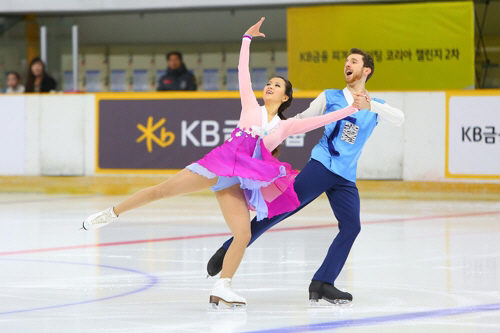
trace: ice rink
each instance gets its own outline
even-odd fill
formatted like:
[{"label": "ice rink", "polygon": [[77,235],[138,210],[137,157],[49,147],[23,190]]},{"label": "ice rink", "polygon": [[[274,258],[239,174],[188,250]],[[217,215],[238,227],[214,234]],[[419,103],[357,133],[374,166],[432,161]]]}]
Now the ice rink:
[{"label": "ice rink", "polygon": [[382,200],[362,199],[361,210],[362,230],[335,285],[354,294],[354,301],[350,307],[309,308],[307,289],[311,278],[323,259],[330,244],[337,232],[336,221],[325,198],[320,198],[296,215],[281,223],[254,243],[248,250],[233,281],[233,289],[248,300],[247,311],[208,311],[209,292],[216,279],[206,279],[206,263],[229,234],[214,196],[187,196],[158,202],[125,214],[115,223],[97,231],[78,230],[85,217],[119,202],[124,197],[18,194],[0,194],[0,224],[2,228],[0,247],[0,333],[155,332],[496,332],[500,332],[500,202]]}]

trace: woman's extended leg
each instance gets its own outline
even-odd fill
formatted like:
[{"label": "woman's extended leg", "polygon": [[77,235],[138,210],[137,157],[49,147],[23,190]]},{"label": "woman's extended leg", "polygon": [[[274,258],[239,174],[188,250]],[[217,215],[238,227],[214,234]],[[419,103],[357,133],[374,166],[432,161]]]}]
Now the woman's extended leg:
[{"label": "woman's extended leg", "polygon": [[192,172],[186,168],[167,180],[155,186],[146,188],[137,192],[116,206],[114,207],[114,211],[118,216],[124,212],[134,209],[149,203],[164,198],[168,198],[198,191],[208,188],[216,184],[217,178],[210,179]]},{"label": "woman's extended leg", "polygon": [[158,185],[147,188],[139,191],[134,194],[115,207],[111,207],[101,212],[92,215],[86,218],[83,223],[82,229],[88,230],[102,227],[112,222],[122,213],[159,199],[172,197],[183,194],[199,191],[207,188],[216,184],[217,178],[210,179],[192,172],[187,169],[183,169],[177,174]]}]

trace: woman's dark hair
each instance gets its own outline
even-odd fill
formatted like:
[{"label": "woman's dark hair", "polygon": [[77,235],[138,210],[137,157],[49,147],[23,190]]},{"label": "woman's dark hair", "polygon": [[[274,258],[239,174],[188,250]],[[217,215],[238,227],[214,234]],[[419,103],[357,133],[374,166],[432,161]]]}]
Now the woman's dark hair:
[{"label": "woman's dark hair", "polygon": [[[279,76],[274,76],[274,78],[278,78],[282,79],[285,83],[285,94],[289,97],[287,101],[283,102],[278,109],[278,114],[279,118],[283,120],[287,119],[287,117],[283,115],[283,112],[291,105],[293,98],[293,90],[292,83],[288,80],[283,77]],[[272,155],[276,157],[277,156],[279,155],[279,146],[272,151]]]},{"label": "woman's dark hair", "polygon": [[284,111],[291,105],[293,98],[293,88],[291,82],[283,77],[279,76],[275,76],[275,78],[277,78],[282,79],[285,83],[285,94],[289,97],[287,101],[283,102],[278,109],[278,116],[283,120],[287,119],[283,114]]},{"label": "woman's dark hair", "polygon": [[45,66],[43,62],[40,57],[35,57],[31,62],[28,68],[27,75],[25,90],[27,92],[34,92],[34,89],[35,77],[31,69],[31,68],[35,63],[40,62],[42,65],[42,76],[46,77]]}]

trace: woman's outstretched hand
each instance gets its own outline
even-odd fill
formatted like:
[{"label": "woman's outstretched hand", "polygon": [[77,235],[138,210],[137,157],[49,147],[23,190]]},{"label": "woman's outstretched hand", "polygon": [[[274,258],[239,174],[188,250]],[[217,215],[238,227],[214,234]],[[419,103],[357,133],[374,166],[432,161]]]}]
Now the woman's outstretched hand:
[{"label": "woman's outstretched hand", "polygon": [[259,31],[262,24],[265,19],[265,17],[262,17],[259,21],[248,29],[245,34],[249,35],[253,37],[262,36],[260,37],[265,37],[265,34],[264,34]]}]

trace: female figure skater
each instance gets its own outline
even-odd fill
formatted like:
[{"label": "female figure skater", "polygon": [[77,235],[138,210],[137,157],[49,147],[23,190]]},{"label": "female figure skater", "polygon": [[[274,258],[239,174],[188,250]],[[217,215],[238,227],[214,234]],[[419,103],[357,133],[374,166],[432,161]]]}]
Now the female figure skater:
[{"label": "female figure skater", "polygon": [[249,68],[249,50],[252,37],[266,36],[259,31],[264,19],[263,18],[249,29],[243,37],[238,68],[239,86],[242,109],[238,126],[226,142],[161,184],[141,190],[114,207],[88,217],[83,223],[83,229],[87,230],[101,227],[110,223],[122,213],[144,205],[153,201],[211,188],[215,193],[225,220],[234,236],[234,240],[225,255],[221,275],[211,291],[210,302],[216,306],[222,301],[231,306],[245,306],[246,299],[237,295],[231,289],[231,281],[241,261],[251,236],[249,209],[256,211],[258,220],[294,210],[300,204],[292,184],[298,172],[291,169],[290,165],[274,158],[270,152],[278,146],[287,136],[307,132],[343,118],[358,110],[350,107],[321,116],[305,119],[284,119],[283,112],[292,102],[292,87],[289,81],[279,77],[272,78],[263,90],[264,107],[259,105],[252,89]]}]

